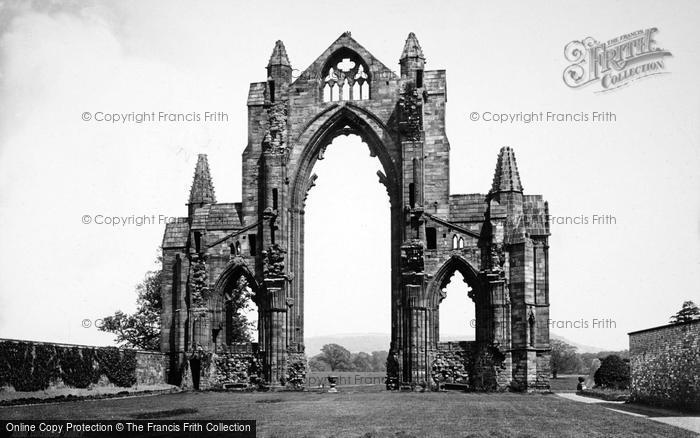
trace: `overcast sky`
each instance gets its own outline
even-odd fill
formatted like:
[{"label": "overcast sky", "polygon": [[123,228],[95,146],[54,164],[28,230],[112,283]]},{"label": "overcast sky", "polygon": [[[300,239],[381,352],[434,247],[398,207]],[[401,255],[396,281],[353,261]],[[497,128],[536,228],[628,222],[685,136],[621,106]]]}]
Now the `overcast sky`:
[{"label": "overcast sky", "polygon": [[[133,311],[136,285],[154,264],[162,237],[163,224],[118,226],[82,224],[83,216],[183,216],[197,154],[207,152],[219,202],[241,200],[240,156],[247,142],[246,100],[249,83],[265,80],[265,68],[276,39],[284,40],[293,67],[302,71],[345,30],[385,64],[398,70],[398,59],[408,32],[416,32],[427,59],[427,69],[446,69],[448,85],[447,128],[451,146],[451,193],[487,193],[500,147],[514,146],[525,193],[545,195],[555,216],[613,215],[616,225],[553,225],[550,241],[551,318],[560,321],[611,319],[616,327],[552,330],[574,341],[607,348],[626,348],[628,331],[664,324],[686,299],[700,300],[697,283],[700,272],[700,127],[699,42],[700,3],[693,1],[507,2],[355,2],[332,8],[320,1],[267,2],[262,10],[257,2],[20,2],[0,1],[0,337],[93,344],[110,344],[111,337],[80,325],[118,310]],[[387,194],[374,175],[377,163],[357,139],[340,138],[318,166],[319,182],[310,194],[307,218],[307,334],[389,332],[389,223]],[[601,41],[655,26],[657,45],[673,53],[665,59],[667,74],[650,77],[613,92],[595,93],[595,88],[570,89],[562,82],[565,44],[590,36]],[[562,113],[613,111],[617,121],[606,123],[498,123],[469,120],[470,112],[551,112]],[[82,120],[82,113],[109,112],[227,113],[228,122],[134,123],[118,124]],[[443,322],[443,332],[454,333],[465,327],[453,318]],[[450,286],[449,303],[466,290],[459,280]]]}]

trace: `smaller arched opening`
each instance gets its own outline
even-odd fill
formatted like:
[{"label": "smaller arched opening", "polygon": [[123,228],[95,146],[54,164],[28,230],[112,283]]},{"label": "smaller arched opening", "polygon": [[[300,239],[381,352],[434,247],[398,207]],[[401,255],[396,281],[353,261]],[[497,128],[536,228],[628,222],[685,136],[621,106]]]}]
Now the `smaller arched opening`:
[{"label": "smaller arched opening", "polygon": [[257,342],[258,336],[258,308],[256,302],[257,293],[259,289],[256,281],[245,265],[233,264],[226,269],[217,282],[215,288],[214,319],[212,327],[212,342],[216,347],[249,342]]},{"label": "smaller arched opening", "polygon": [[448,280],[446,285],[441,289],[441,293],[444,298],[440,301],[438,310],[440,323],[439,342],[456,341],[475,341],[476,315],[474,301],[469,297],[473,290],[459,270],[455,270]]},{"label": "smaller arched opening", "polygon": [[[452,256],[437,272],[431,287],[431,293],[434,298],[434,304],[437,311],[435,329],[435,341],[439,342],[454,341],[476,341],[479,337],[478,331],[479,309],[478,301],[482,295],[480,291],[481,287],[476,270],[463,258],[459,256]],[[456,238],[454,244],[459,246],[459,237]]]},{"label": "smaller arched opening", "polygon": [[347,48],[342,48],[331,55],[326,62],[322,70],[322,94],[324,102],[347,101],[351,100],[355,101],[366,100],[370,99],[370,75],[368,66],[356,52]]}]

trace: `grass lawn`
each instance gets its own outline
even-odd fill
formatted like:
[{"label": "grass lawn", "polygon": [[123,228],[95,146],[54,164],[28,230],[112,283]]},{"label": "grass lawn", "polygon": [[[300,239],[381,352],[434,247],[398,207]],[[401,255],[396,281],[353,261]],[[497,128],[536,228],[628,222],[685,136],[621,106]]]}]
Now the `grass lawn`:
[{"label": "grass lawn", "polygon": [[575,392],[578,384],[578,377],[582,375],[563,375],[559,374],[557,379],[550,378],[550,389],[553,391],[566,391]]},{"label": "grass lawn", "polygon": [[338,377],[337,388],[361,386],[370,386],[385,387],[385,382],[386,372],[337,372],[325,371],[321,372],[314,371],[307,373],[306,387],[310,389],[316,388],[320,385],[324,385],[328,389],[328,382],[327,377],[333,375]]},{"label": "grass lawn", "polygon": [[261,393],[191,392],[164,395],[15,407],[0,407],[0,419],[63,419],[68,418],[91,419],[257,419],[258,436],[271,437],[303,436],[320,437],[423,437],[427,436],[468,437],[605,437],[615,436],[689,437],[694,435],[681,429],[607,410],[594,404],[583,404],[563,399],[554,395],[501,393],[497,394],[470,394],[458,392],[430,393],[404,393],[348,388],[337,394],[312,392],[300,393],[283,392]]}]

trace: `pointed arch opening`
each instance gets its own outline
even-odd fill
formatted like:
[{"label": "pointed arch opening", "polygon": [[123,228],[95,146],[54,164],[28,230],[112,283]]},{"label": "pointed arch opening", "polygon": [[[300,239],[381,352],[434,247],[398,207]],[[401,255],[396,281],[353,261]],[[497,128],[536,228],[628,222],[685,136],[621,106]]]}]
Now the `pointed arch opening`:
[{"label": "pointed arch opening", "polygon": [[455,270],[441,291],[444,298],[440,301],[438,310],[440,323],[439,342],[456,341],[472,341],[476,339],[475,332],[476,318],[475,305],[469,295],[473,290],[459,270]]},{"label": "pointed arch opening", "polygon": [[370,156],[378,158],[382,166],[382,173],[378,174],[380,182],[385,186],[390,198],[392,205],[397,205],[401,197],[401,191],[399,187],[399,171],[396,165],[397,161],[391,152],[397,149],[393,144],[388,128],[372,114],[350,102],[344,105],[331,107],[315,119],[308,122],[304,132],[312,128],[317,119],[326,119],[321,127],[314,127],[314,134],[307,140],[306,145],[300,152],[298,156],[292,156],[292,160],[297,162],[296,170],[292,184],[291,208],[302,208],[306,197],[312,170],[318,160],[323,159],[324,153],[329,144],[338,136],[355,134],[361,138],[363,143],[368,147]]},{"label": "pointed arch opening", "polygon": [[357,101],[370,99],[370,72],[369,67],[359,54],[348,48],[341,48],[332,54],[327,60],[321,71],[322,85],[322,96],[323,102],[348,101]]},{"label": "pointed arch opening", "polygon": [[[368,272],[377,267],[368,265],[363,268],[353,265],[363,263],[364,256],[358,252],[356,256],[348,257],[347,245],[364,244],[365,255],[375,243],[384,246],[386,261],[382,269],[393,290],[398,282],[397,274],[400,261],[400,254],[395,242],[401,215],[399,199],[401,195],[393,156],[394,146],[384,126],[370,114],[348,102],[343,107],[332,107],[319,116],[325,120],[319,128],[317,121],[310,121],[308,127],[313,133],[308,140],[303,141],[305,147],[299,150],[299,154],[291,157],[296,163],[295,174],[290,177],[290,193],[288,209],[290,213],[289,261],[293,271],[304,275],[297,275],[290,281],[294,304],[290,311],[295,322],[294,332],[290,334],[292,347],[304,344],[306,315],[312,315],[304,310],[309,306],[305,291],[311,286],[305,277],[312,277],[308,267],[320,261],[305,257],[308,247],[305,243],[309,234],[322,228],[334,230],[327,236],[314,236],[330,251],[323,257],[327,264],[329,259],[342,269],[337,277],[348,274],[342,285],[347,291],[334,297],[335,308],[324,307],[323,312],[338,316],[343,314],[345,300],[353,300],[354,291],[372,289],[367,283]],[[305,226],[311,214],[318,215],[319,211],[307,211],[307,199],[313,198],[318,187],[328,176],[312,174],[318,161],[324,160],[328,153],[332,158],[337,148],[351,147],[360,154],[369,157],[377,163],[370,178],[372,196],[378,195],[384,205],[377,208],[387,226],[378,238],[368,237],[359,227],[372,228],[374,220],[363,220],[366,205],[351,207],[342,203],[333,208],[321,205],[321,214],[326,214],[323,227],[318,226],[312,231]],[[391,309],[391,298],[388,294],[376,295],[371,297],[360,298],[358,305],[366,309],[381,308]],[[394,311],[377,318],[384,324],[382,332],[389,332],[393,326]],[[320,293],[333,295],[338,281],[328,281]],[[337,217],[354,218],[354,225],[336,227]],[[341,189],[350,188],[356,175],[346,182]],[[355,139],[352,145],[343,144],[349,139]],[[348,163],[340,163],[350,170],[354,169]],[[388,194],[389,204],[385,203]]]},{"label": "pointed arch opening", "polygon": [[218,348],[226,348],[236,343],[257,342],[259,334],[259,320],[257,301],[259,286],[249,269],[242,263],[234,260],[224,271],[215,284],[214,293],[211,299],[213,312],[212,329],[212,343]]},{"label": "pointed arch opening", "polygon": [[[480,323],[482,318],[480,314],[481,302],[484,296],[483,287],[476,270],[463,257],[454,255],[443,264],[428,287],[435,307],[438,312],[435,329],[435,338],[436,342],[455,341],[476,341],[482,337]],[[459,239],[455,243],[459,246]]]},{"label": "pointed arch opening", "polygon": [[[390,203],[385,189],[378,183],[376,173],[382,169],[379,159],[369,156],[367,146],[357,134],[336,136],[324,151],[324,159],[314,166],[315,185],[309,193],[304,206],[304,258],[305,340],[307,356],[311,359],[321,352],[312,348],[319,343],[314,341],[320,337],[360,333],[389,333],[391,329],[391,301],[386,293],[391,287],[391,264]],[[372,344],[355,344],[356,348],[368,354],[372,353]],[[352,345],[342,345],[348,349]],[[360,371],[373,371],[365,368]]]}]

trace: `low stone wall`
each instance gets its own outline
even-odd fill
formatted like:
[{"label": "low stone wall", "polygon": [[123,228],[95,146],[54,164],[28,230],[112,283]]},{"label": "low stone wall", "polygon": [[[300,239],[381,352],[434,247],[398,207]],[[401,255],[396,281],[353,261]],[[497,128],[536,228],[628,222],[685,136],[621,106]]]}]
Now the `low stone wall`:
[{"label": "low stone wall", "polygon": [[[238,343],[234,344],[217,346],[217,352],[199,351],[194,354],[186,354],[180,387],[184,389],[198,389],[202,390],[213,389],[257,389],[265,385],[262,379],[262,368],[257,349],[257,343]],[[199,377],[195,374],[199,368]]]},{"label": "low stone wall", "polygon": [[503,391],[508,389],[511,382],[511,376],[510,355],[502,353],[494,346],[479,344],[473,341],[467,342],[439,342],[432,365],[432,380],[442,386],[452,384],[463,385],[465,390],[474,391]]},{"label": "low stone wall", "polygon": [[168,356],[163,353],[111,347],[104,347],[4,339],[0,339],[0,388],[24,392],[34,392],[57,388],[95,388],[111,386],[129,388],[140,386],[165,384],[168,370]]},{"label": "low stone wall", "polygon": [[169,358],[167,354],[159,352],[144,351],[136,350],[136,357],[137,361],[136,370],[136,385],[154,385],[167,383],[168,376]]},{"label": "low stone wall", "polygon": [[700,411],[700,319],[686,323],[675,324],[629,333],[631,377],[631,391],[630,400],[658,406]]},{"label": "low stone wall", "polygon": [[471,387],[470,382],[470,370],[475,347],[475,342],[440,342],[432,365],[431,376],[434,383],[442,386],[452,384],[465,385],[465,387]]},{"label": "low stone wall", "polygon": [[260,377],[262,370],[259,362],[254,355],[243,353],[228,352],[226,353],[212,354],[209,360],[207,369],[203,370],[201,389],[223,389],[228,388],[253,389],[258,387]]}]

